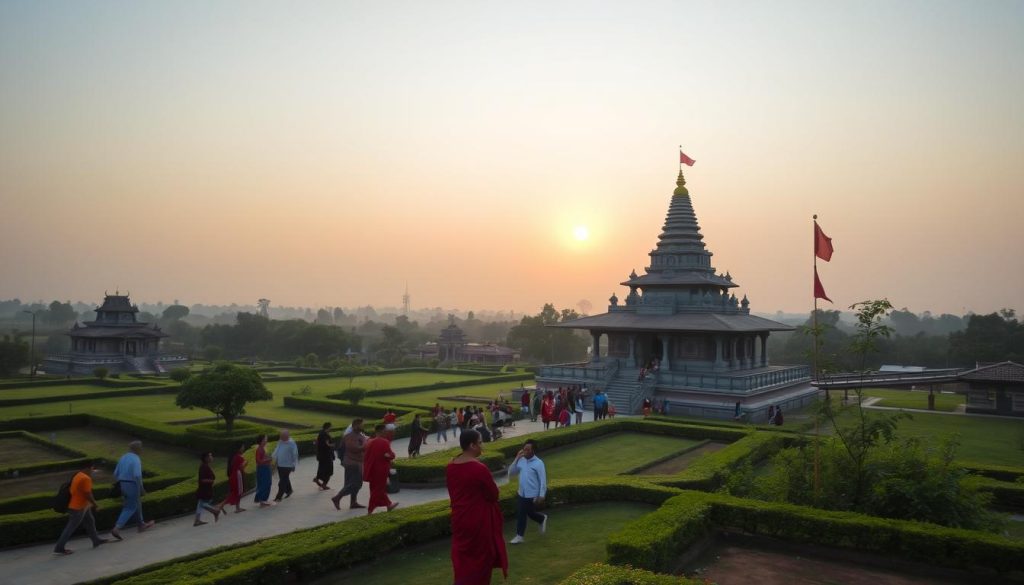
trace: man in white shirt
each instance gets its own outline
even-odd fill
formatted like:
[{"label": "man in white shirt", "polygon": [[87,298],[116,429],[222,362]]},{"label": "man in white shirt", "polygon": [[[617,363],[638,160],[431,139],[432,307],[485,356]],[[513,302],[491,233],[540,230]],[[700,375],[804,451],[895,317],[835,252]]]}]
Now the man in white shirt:
[{"label": "man in white shirt", "polygon": [[519,476],[519,483],[517,493],[517,520],[516,535],[509,544],[518,544],[523,542],[528,518],[538,522],[542,535],[546,531],[548,515],[539,513],[535,509],[535,505],[543,505],[547,487],[546,472],[544,464],[536,454],[536,442],[531,439],[525,442],[524,446],[517,454],[508,471],[510,477]]}]

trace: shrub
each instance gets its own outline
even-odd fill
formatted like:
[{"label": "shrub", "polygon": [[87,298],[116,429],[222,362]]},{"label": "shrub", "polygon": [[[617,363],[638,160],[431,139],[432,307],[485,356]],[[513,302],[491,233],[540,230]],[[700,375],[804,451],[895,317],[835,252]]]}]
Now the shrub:
[{"label": "shrub", "polygon": [[338,396],[340,398],[349,402],[354,406],[359,404],[367,395],[367,390],[360,387],[352,387],[342,391]]},{"label": "shrub", "polygon": [[558,585],[705,585],[706,581],[654,573],[640,569],[596,563],[578,570],[564,580]]},{"label": "shrub", "polygon": [[104,380],[109,375],[109,369],[103,366],[94,368],[92,372],[95,377],[100,380]]},{"label": "shrub", "polygon": [[169,378],[182,385],[192,375],[188,368],[174,368],[169,374]]}]

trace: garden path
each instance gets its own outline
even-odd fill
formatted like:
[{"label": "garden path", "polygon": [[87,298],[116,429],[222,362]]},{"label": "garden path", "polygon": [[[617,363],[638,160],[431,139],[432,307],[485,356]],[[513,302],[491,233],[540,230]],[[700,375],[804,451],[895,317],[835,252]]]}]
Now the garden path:
[{"label": "garden path", "polygon": [[[239,514],[229,513],[216,523],[193,528],[193,515],[162,520],[151,530],[141,534],[129,529],[123,531],[124,541],[111,543],[94,550],[85,536],[74,539],[68,546],[76,553],[63,557],[52,556],[53,542],[0,551],[0,564],[4,569],[4,582],[10,585],[38,585],[71,584],[129,571],[154,563],[168,560],[222,546],[253,541],[297,530],[349,519],[366,513],[360,510],[335,511],[329,499],[336,491],[322,492],[310,481],[317,465],[310,456],[301,460],[293,478],[294,494],[280,504],[269,508],[259,509],[248,496],[244,502],[246,512]],[[446,499],[448,489],[443,488],[405,489],[391,498],[404,506],[409,506]],[[507,430],[504,436],[509,437],[542,430],[542,423],[525,420]],[[438,445],[431,434],[428,443],[421,448],[422,454],[457,446],[457,439]],[[400,458],[406,457],[408,439],[398,439],[393,442],[393,449]],[[333,478],[334,487],[341,488],[342,479],[340,467]],[[365,485],[358,498],[365,504],[369,487]],[[504,474],[498,474],[495,479],[500,486],[508,482]],[[583,421],[592,422],[592,415],[587,413]]]}]

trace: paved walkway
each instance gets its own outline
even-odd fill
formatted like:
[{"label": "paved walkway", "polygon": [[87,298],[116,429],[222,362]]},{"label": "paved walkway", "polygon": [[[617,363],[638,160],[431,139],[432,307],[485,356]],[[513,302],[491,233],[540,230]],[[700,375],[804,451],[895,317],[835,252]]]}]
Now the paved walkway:
[{"label": "paved walkway", "polygon": [[[329,499],[337,490],[321,491],[311,482],[316,468],[315,459],[308,457],[302,460],[292,478],[295,493],[279,505],[262,509],[252,503],[251,493],[243,502],[246,512],[224,514],[216,524],[206,513],[204,519],[212,523],[193,528],[193,515],[162,520],[151,530],[141,534],[129,529],[122,531],[125,541],[108,544],[94,551],[87,537],[76,538],[68,545],[75,553],[65,557],[52,556],[53,543],[0,551],[0,564],[3,568],[2,581],[9,585],[37,585],[70,584],[115,574],[221,546],[248,542],[302,529],[345,520],[364,514],[363,510],[347,510],[343,501],[341,511],[335,511]],[[404,507],[448,498],[447,489],[443,488],[405,489],[391,497]],[[544,429],[541,422],[519,421],[514,428],[505,429],[504,437],[511,437]],[[422,454],[457,446],[459,442],[449,434],[448,442],[438,445],[432,434],[420,450]],[[393,449],[400,458],[406,457],[408,438],[393,441]],[[344,474],[338,466],[332,479],[332,487],[340,489]],[[358,500],[365,505],[369,486],[364,484]],[[500,474],[496,478],[499,485],[507,484],[507,478]],[[583,421],[592,421],[592,415],[587,413]],[[276,493],[276,477],[272,493]]]}]

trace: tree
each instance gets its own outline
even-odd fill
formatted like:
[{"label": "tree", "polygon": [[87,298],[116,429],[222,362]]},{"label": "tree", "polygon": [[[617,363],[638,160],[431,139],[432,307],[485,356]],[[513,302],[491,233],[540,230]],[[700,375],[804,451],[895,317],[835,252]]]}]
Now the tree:
[{"label": "tree", "polygon": [[204,348],[203,353],[204,358],[209,361],[212,362],[220,359],[223,354],[223,350],[217,346],[208,346]]},{"label": "tree", "polygon": [[14,375],[20,368],[29,364],[29,345],[23,341],[15,340],[11,340],[10,337],[5,335],[0,343],[0,376],[4,377]]},{"label": "tree", "polygon": [[108,368],[100,366],[93,369],[92,372],[94,376],[101,381],[108,377],[109,372]]},{"label": "tree", "polygon": [[180,384],[184,384],[190,377],[191,373],[188,368],[181,367],[183,368],[175,368],[169,373],[169,377]]},{"label": "tree", "polygon": [[319,368],[319,358],[317,354],[311,352],[306,355],[303,360],[304,367],[309,368]]},{"label": "tree", "polygon": [[322,308],[317,311],[316,323],[323,325],[334,325],[332,313],[326,309]]},{"label": "tree", "polygon": [[184,318],[188,316],[191,310],[186,306],[177,304],[174,304],[167,307],[162,314],[162,320],[167,321],[176,321]]},{"label": "tree", "polygon": [[202,408],[208,410],[224,419],[227,433],[231,432],[236,418],[245,413],[245,405],[251,402],[271,400],[274,396],[264,385],[257,371],[253,369],[225,362],[219,362],[212,367],[195,376],[190,377],[181,387],[176,398],[176,404],[181,408]]},{"label": "tree", "polygon": [[78,314],[71,305],[70,300],[64,303],[54,300],[49,306],[48,310],[42,315],[43,321],[55,326],[63,326],[77,319]]},{"label": "tree", "polygon": [[367,394],[367,390],[360,387],[351,387],[344,390],[338,395],[341,399],[349,401],[353,406],[358,405],[359,402],[364,399]]},{"label": "tree", "polygon": [[545,304],[541,312],[534,316],[523,317],[519,324],[510,329],[506,342],[510,347],[519,348],[527,358],[539,362],[556,363],[579,360],[585,358],[588,341],[572,330],[549,327],[551,325],[576,319],[580,317],[574,310],[564,309],[560,312],[551,304]]}]

